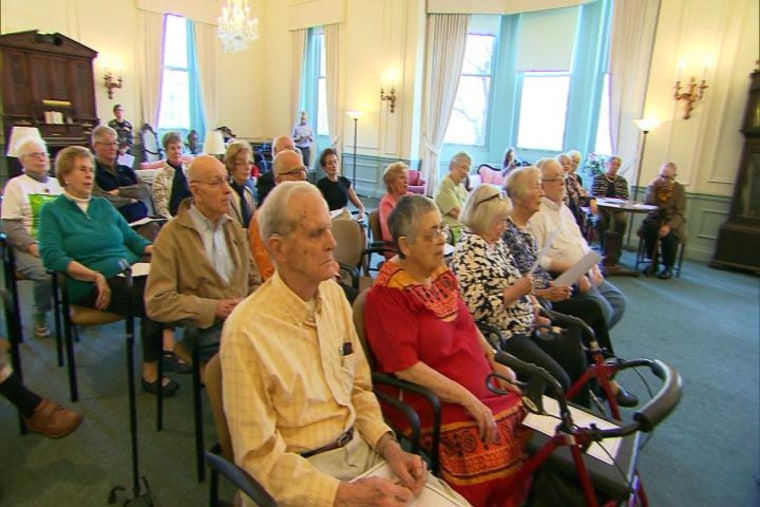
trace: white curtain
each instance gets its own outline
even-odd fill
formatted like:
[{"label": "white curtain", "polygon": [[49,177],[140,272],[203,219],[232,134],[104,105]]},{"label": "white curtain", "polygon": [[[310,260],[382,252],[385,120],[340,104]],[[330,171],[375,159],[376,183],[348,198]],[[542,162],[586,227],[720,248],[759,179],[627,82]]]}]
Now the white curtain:
[{"label": "white curtain", "polygon": [[339,153],[343,153],[343,135],[345,108],[342,103],[342,96],[343,80],[341,64],[343,60],[341,53],[343,30],[343,24],[338,23],[324,26],[324,37],[326,61],[326,84],[328,129],[330,136],[330,143]]},{"label": "white curtain", "polygon": [[302,90],[303,74],[303,68],[305,56],[307,32],[306,29],[291,30],[292,46],[293,51],[291,63],[292,67],[291,71],[295,85],[291,91],[290,110],[290,117],[292,125],[296,125],[299,112],[300,100]]},{"label": "white curtain", "polygon": [[427,21],[425,98],[423,112],[423,177],[426,181],[426,192],[431,195],[438,183],[438,171],[440,151],[453,107],[463,64],[470,16],[455,14],[430,14]]},{"label": "white curtain", "polygon": [[141,57],[137,61],[142,61],[144,66],[142,70],[140,83],[141,91],[141,110],[143,122],[150,124],[153,128],[157,129],[162,82],[162,61],[163,49],[164,15],[144,10],[139,10],[138,19],[139,30],[140,52]]},{"label": "white curtain", "polygon": [[613,152],[621,156],[623,163],[620,173],[630,175],[637,165],[639,153],[638,146],[641,134],[633,121],[643,115],[652,54],[661,0],[614,0],[613,5],[613,19],[611,33],[610,74],[610,132]]},{"label": "white curtain", "polygon": [[216,32],[216,26],[197,21],[193,22],[196,47],[197,66],[201,92],[203,112],[207,129],[215,128],[217,124],[216,83],[216,45],[217,41]]}]

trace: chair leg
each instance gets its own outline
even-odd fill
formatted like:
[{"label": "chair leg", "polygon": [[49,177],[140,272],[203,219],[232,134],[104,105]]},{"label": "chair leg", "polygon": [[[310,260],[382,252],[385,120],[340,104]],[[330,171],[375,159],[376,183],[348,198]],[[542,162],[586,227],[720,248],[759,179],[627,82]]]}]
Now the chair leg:
[{"label": "chair leg", "polygon": [[157,412],[157,418],[156,423],[157,427],[157,431],[162,431],[163,427],[163,373],[164,375],[163,366],[163,335],[162,338],[159,342],[158,347],[159,349],[157,370],[158,370],[157,376],[158,385],[159,387],[156,394]]},{"label": "chair leg", "polygon": [[680,278],[681,270],[682,265],[685,251],[685,243],[680,241],[679,242],[679,249],[680,249],[678,261],[676,271],[676,278]]},{"label": "chair leg", "polygon": [[57,276],[53,275],[52,277],[53,299],[53,312],[56,340],[56,345],[57,361],[58,367],[62,367],[64,363],[63,347],[63,342],[61,330],[61,303],[58,291],[58,283]]},{"label": "chair leg", "polygon": [[201,366],[199,354],[199,347],[196,345],[193,349],[192,367],[193,395],[195,434],[196,457],[198,482],[203,482],[205,479],[205,451],[204,446],[202,410],[203,410],[201,395],[202,386],[200,375]]},{"label": "chair leg", "polygon": [[70,392],[71,402],[79,402],[78,390],[78,386],[76,374],[75,353],[73,343],[73,334],[77,334],[76,327],[69,321],[65,327],[65,337],[66,359],[68,370]]}]

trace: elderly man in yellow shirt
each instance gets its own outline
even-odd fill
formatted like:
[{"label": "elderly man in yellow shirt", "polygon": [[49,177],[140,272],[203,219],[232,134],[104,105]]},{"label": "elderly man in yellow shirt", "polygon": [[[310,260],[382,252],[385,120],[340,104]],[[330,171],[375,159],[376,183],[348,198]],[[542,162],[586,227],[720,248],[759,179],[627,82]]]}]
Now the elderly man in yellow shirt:
[{"label": "elderly man in yellow shirt", "polygon": [[[454,500],[453,506],[467,504],[439,481],[429,478],[421,458],[403,451],[382,417],[379,405],[372,391],[370,371],[353,324],[351,309],[335,279],[339,267],[332,254],[336,246],[327,205],[317,188],[307,182],[288,182],[277,185],[258,212],[261,234],[276,266],[275,274],[233,311],[224,327],[220,353],[223,376],[223,400],[236,462],[257,479],[281,506],[386,505],[405,506],[422,491],[426,481]],[[384,460],[399,481],[373,476],[351,481]]]}]

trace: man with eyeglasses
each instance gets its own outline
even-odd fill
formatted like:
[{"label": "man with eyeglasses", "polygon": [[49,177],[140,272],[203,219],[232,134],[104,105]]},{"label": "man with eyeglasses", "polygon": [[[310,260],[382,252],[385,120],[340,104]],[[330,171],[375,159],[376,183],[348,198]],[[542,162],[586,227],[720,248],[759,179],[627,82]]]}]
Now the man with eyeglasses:
[{"label": "man with eyeglasses", "polygon": [[[571,211],[564,202],[564,196],[566,189],[564,172],[560,164],[554,159],[544,159],[536,164],[541,170],[544,195],[541,201],[540,210],[530,218],[529,223],[540,249],[544,246],[555,230],[557,235],[546,254],[551,259],[572,266],[580,260],[590,249]],[[581,277],[579,284],[582,292],[598,301],[610,330],[623,316],[626,304],[626,298],[618,288],[604,279],[599,268],[596,264],[586,276]]]},{"label": "man with eyeglasses", "polygon": [[[278,152],[274,158],[272,171],[274,186],[285,181],[306,181],[307,177],[307,170],[303,162],[302,156],[292,149],[286,149]],[[252,218],[248,228],[248,235],[251,252],[254,260],[264,281],[268,280],[274,273],[275,269],[264,242],[261,237],[258,222],[258,211]],[[293,144],[289,137],[287,139]]]},{"label": "man with eyeglasses", "polygon": [[[129,223],[145,218],[153,208],[151,191],[147,184],[141,181],[133,169],[117,162],[118,152],[117,133],[110,127],[102,125],[95,128],[92,134],[92,148],[96,158],[95,177],[96,185],[92,193],[107,199],[113,204]],[[148,231],[137,231],[144,235]]]},{"label": "man with eyeglasses", "polygon": [[146,309],[151,319],[167,323],[188,319],[195,320],[199,329],[197,339],[202,362],[208,361],[217,351],[223,323],[235,306],[258,286],[261,280],[250,256],[244,230],[238,221],[229,216],[231,193],[225,166],[213,156],[203,155],[195,158],[188,168],[187,176],[192,197],[182,201],[175,217],[162,228],[154,244],[150,272],[145,289]]},{"label": "man with eyeglasses", "polygon": [[35,336],[42,339],[50,335],[46,317],[51,310],[52,289],[51,278],[42,264],[37,240],[39,212],[43,204],[63,192],[57,180],[49,177],[50,162],[45,143],[39,139],[32,138],[23,142],[19,148],[19,159],[23,167],[24,173],[11,179],[6,184],[0,212],[2,219],[2,229],[7,236],[8,243],[14,250],[16,272],[25,278],[34,281],[34,305],[33,316]]}]

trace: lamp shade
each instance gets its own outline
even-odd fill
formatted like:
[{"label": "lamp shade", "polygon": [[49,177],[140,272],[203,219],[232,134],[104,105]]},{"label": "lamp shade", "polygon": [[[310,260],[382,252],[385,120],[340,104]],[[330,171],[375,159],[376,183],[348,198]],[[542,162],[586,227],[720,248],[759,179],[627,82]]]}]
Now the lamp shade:
[{"label": "lamp shade", "polygon": [[643,118],[634,120],[635,123],[640,130],[646,133],[658,126],[660,122],[656,119],[652,118]]},{"label": "lamp shade", "polygon": [[355,119],[355,120],[361,117],[363,113],[364,112],[358,111],[346,111],[346,114],[353,119]]},{"label": "lamp shade", "polygon": [[222,155],[226,153],[226,148],[223,137],[221,132],[217,130],[207,131],[205,136],[203,148],[204,153],[212,155]]},{"label": "lamp shade", "polygon": [[36,139],[44,143],[44,142],[38,129],[34,127],[13,126],[11,132],[7,145],[7,150],[6,155],[10,157],[18,157],[21,144],[29,139]]}]

